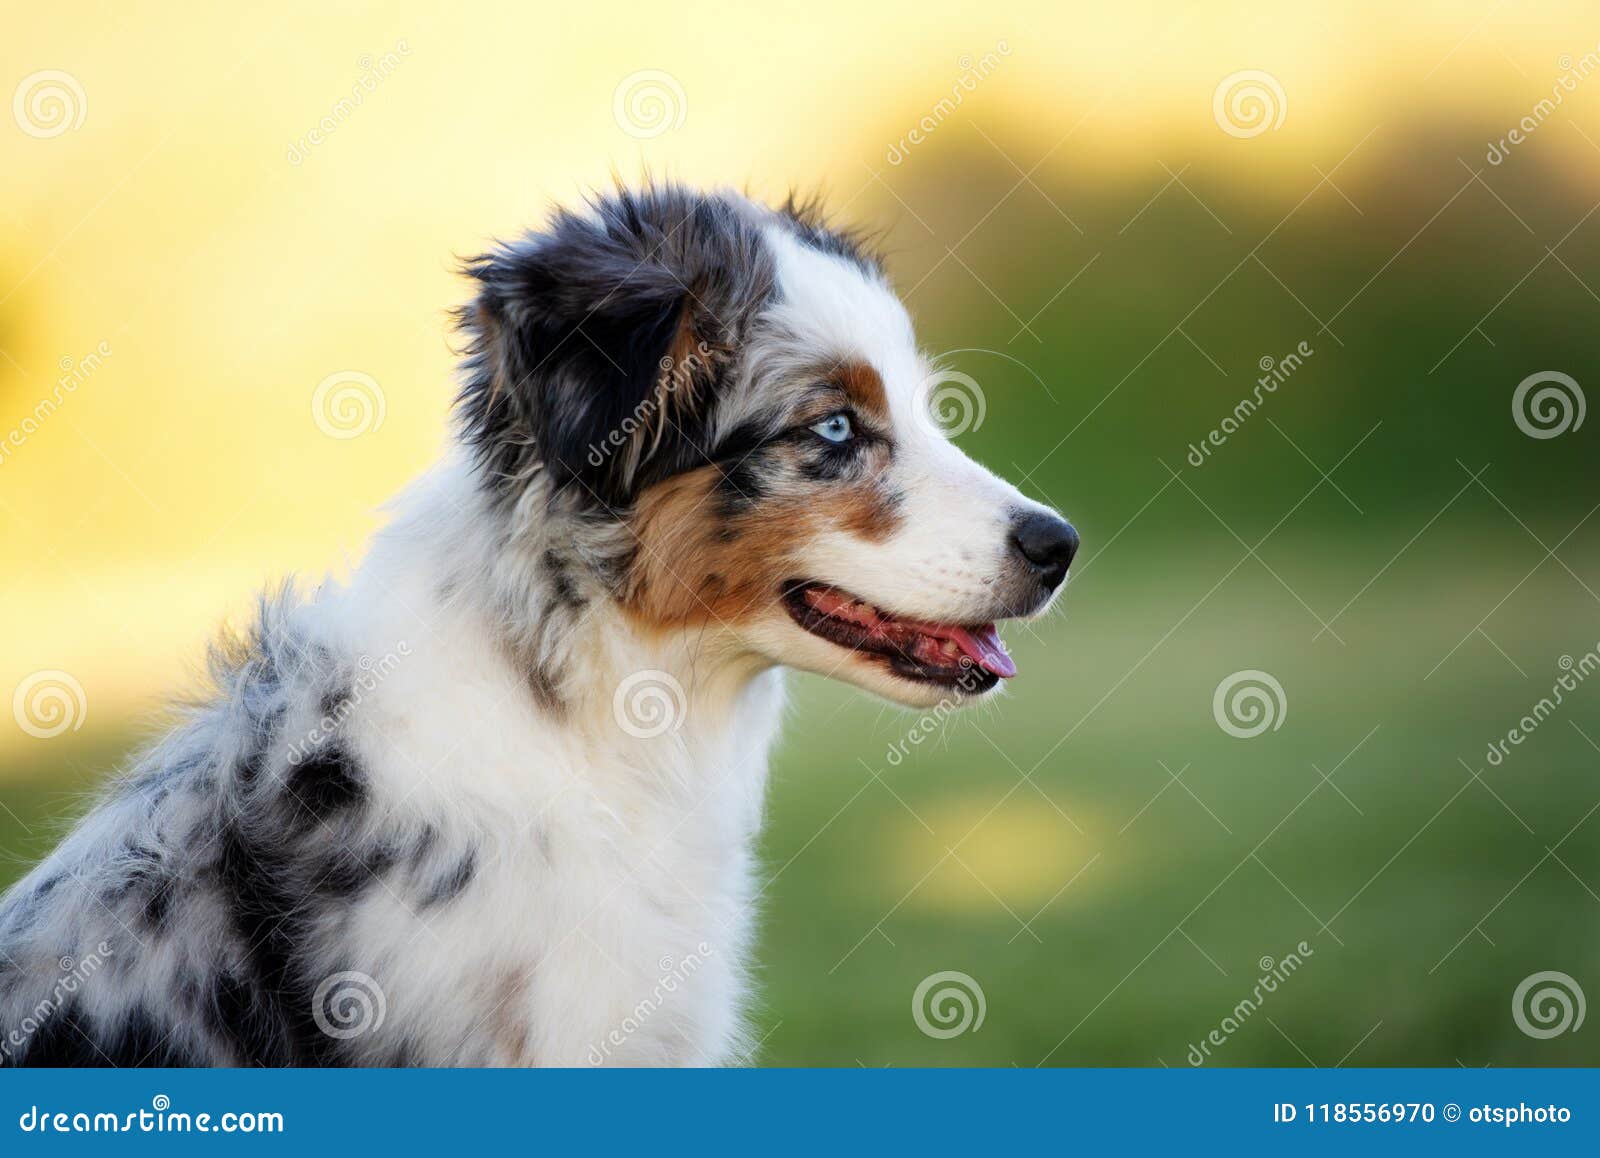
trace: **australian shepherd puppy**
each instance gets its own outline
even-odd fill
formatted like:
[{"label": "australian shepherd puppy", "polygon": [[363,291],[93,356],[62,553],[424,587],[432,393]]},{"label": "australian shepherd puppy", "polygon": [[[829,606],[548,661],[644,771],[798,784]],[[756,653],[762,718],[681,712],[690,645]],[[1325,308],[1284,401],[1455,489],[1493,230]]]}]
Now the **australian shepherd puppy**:
[{"label": "australian shepherd puppy", "polygon": [[1015,672],[993,621],[1041,612],[1063,582],[1079,541],[1071,526],[956,450],[926,413],[930,368],[876,258],[805,206],[770,209],[739,196],[660,185],[609,194],[469,263],[477,298],[459,314],[467,346],[454,452],[406,493],[349,583],[266,596],[250,630],[212,648],[210,690],[183,705],[171,730],[0,906],[0,1062],[45,1065],[449,1065],[726,1064],[747,1058],[742,1013],[756,892],[753,850],[788,666],[834,676],[907,706],[980,699]]}]

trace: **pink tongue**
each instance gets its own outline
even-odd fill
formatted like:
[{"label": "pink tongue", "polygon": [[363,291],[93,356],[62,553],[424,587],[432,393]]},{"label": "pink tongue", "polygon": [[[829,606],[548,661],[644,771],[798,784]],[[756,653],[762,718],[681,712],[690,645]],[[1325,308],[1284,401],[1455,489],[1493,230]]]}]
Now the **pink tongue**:
[{"label": "pink tongue", "polygon": [[1011,678],[1017,674],[1017,669],[1011,658],[1004,650],[995,627],[989,623],[975,632],[959,627],[940,627],[940,634],[954,641],[968,657],[988,672],[1002,678]]},{"label": "pink tongue", "polygon": [[1005,651],[993,623],[985,625],[973,631],[957,626],[888,619],[870,606],[828,589],[811,589],[806,592],[806,600],[822,614],[852,623],[881,638],[912,631],[927,642],[928,651],[919,655],[928,662],[936,664],[941,660],[935,640],[946,640],[955,644],[972,663],[1001,678],[1011,678],[1017,674],[1017,668]]}]

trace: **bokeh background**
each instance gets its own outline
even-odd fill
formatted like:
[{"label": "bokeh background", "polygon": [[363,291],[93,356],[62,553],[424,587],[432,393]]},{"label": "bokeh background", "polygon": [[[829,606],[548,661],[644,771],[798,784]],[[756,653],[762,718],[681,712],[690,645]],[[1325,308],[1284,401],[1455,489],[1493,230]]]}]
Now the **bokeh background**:
[{"label": "bokeh background", "polygon": [[[1204,1064],[1563,1064],[1600,1062],[1600,1024],[1577,1025],[1576,1002],[1600,998],[1600,682],[1575,680],[1600,639],[1600,417],[1578,418],[1600,381],[1600,18],[1581,2],[1035,3],[818,3],[800,6],[276,5],[271,11],[70,3],[14,8],[0,48],[0,404],[0,702],[55,679],[64,717],[0,710],[0,885],[55,841],[199,656],[203,640],[267,580],[348,570],[393,491],[429,463],[445,439],[453,360],[445,310],[466,296],[453,262],[620,172],[742,186],[763,197],[822,186],[843,220],[878,227],[924,342],[977,384],[962,446],[1075,520],[1086,546],[1060,612],[1007,635],[1023,673],[1003,700],[965,716],[924,720],[805,677],[775,764],[758,974],[760,1064],[1183,1064],[1219,1028]],[[1240,672],[1266,672],[1270,725],[1245,739],[1219,724],[1214,695]],[[1208,456],[1193,450],[1302,342],[1311,352]],[[974,1007],[947,1027],[913,1005],[923,980],[950,971]],[[1524,979],[1554,970],[1573,1012],[1542,1025],[1514,1001]],[[1576,689],[1498,764],[1487,752],[1550,692],[1571,662]],[[1301,967],[1230,1029],[1237,1005],[1292,951]]]}]

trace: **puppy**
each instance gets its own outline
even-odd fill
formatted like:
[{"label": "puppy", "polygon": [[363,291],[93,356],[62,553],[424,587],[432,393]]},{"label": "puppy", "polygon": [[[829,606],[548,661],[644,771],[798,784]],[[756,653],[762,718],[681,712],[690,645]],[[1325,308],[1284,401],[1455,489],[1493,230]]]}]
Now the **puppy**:
[{"label": "puppy", "polygon": [[468,263],[477,298],[458,315],[466,346],[454,451],[406,494],[349,584],[266,595],[251,630],[212,647],[209,691],[180,708],[173,728],[0,907],[0,1062],[39,1065],[709,1065],[745,1061],[744,974],[754,923],[754,849],[787,666],[824,673],[913,708],[981,699],[1016,671],[992,624],[1042,611],[1063,582],[1079,542],[1073,527],[969,459],[943,436],[929,409],[930,368],[877,260],[854,235],[828,228],[812,207],[767,208],[736,195],[656,185],[608,194]]}]

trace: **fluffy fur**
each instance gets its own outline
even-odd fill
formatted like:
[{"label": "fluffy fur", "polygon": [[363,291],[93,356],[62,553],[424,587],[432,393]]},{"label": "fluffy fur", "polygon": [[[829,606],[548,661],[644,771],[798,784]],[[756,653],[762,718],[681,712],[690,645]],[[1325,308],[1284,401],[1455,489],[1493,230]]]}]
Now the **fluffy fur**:
[{"label": "fluffy fur", "polygon": [[[876,260],[806,207],[766,208],[735,195],[657,186],[607,195],[469,263],[478,297],[459,317],[467,342],[455,452],[405,494],[350,584],[267,596],[251,631],[212,649],[210,688],[61,845],[0,902],[0,1055],[4,1064],[429,1065],[729,1064],[747,1059],[742,1010],[767,759],[783,706],[783,665],[824,672],[910,706],[987,695],[999,676],[914,625],[973,625],[1041,610],[1063,578],[1077,539],[1066,524],[966,458],[926,418],[928,367]],[[856,622],[817,611],[818,590],[854,603]]]}]

